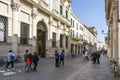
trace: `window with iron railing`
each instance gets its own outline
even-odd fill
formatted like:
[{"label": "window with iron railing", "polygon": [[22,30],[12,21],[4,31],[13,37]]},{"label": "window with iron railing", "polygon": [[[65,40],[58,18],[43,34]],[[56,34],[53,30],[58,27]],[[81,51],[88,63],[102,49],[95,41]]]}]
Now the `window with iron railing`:
[{"label": "window with iron railing", "polygon": [[29,44],[29,24],[22,22],[21,23],[21,29],[20,40],[20,44]]},{"label": "window with iron railing", "polygon": [[8,22],[7,24],[8,20],[6,17],[0,16],[0,42],[6,42],[6,38],[7,30]]}]

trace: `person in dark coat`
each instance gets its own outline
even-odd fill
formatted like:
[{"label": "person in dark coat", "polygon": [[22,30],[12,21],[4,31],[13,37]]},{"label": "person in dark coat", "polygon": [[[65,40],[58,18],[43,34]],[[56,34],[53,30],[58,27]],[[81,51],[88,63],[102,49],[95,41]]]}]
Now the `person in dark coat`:
[{"label": "person in dark coat", "polygon": [[91,57],[91,61],[93,61],[93,63],[96,63],[96,52],[93,52],[90,57]]},{"label": "person in dark coat", "polygon": [[99,61],[100,55],[100,51],[97,51],[96,54],[96,59],[98,64],[100,64],[100,59]]},{"label": "person in dark coat", "polygon": [[59,67],[59,55],[56,49],[55,52],[55,66],[58,67]]},{"label": "person in dark coat", "polygon": [[36,69],[38,64],[39,58],[36,52],[34,52],[34,54],[32,58],[33,64],[34,64],[33,71],[37,71],[37,69]]}]

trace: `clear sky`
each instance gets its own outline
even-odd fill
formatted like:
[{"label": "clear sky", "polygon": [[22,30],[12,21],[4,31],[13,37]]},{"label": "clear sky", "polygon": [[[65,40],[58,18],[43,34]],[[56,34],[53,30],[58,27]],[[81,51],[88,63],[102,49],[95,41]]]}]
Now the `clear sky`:
[{"label": "clear sky", "polygon": [[104,1],[106,0],[72,0],[72,8],[73,12],[80,20],[81,21],[87,26],[95,26],[97,30],[98,34],[97,38],[98,38],[99,41],[104,42],[104,36],[105,36],[107,35],[103,35],[101,31],[104,30],[104,33],[107,33],[108,29],[107,24],[106,26],[105,13],[105,3]]}]

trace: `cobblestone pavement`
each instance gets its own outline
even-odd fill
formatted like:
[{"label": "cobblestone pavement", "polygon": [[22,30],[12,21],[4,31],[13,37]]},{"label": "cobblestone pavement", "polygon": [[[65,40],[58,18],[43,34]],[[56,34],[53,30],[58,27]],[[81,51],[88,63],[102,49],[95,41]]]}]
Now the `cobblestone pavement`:
[{"label": "cobblestone pavement", "polygon": [[2,70],[2,68],[0,68],[0,80],[114,80],[112,75],[111,72],[109,65],[107,61],[107,59],[104,55],[102,58],[101,56],[100,62],[102,63],[98,64],[91,64],[90,61],[86,61],[81,58],[82,57],[77,57],[73,58],[67,57],[65,60],[65,65],[58,68],[55,68],[54,61],[54,59],[53,58],[45,59],[40,59],[38,67],[38,71],[36,72],[25,72],[23,71],[24,63],[15,64],[15,69],[11,69],[6,71]]}]

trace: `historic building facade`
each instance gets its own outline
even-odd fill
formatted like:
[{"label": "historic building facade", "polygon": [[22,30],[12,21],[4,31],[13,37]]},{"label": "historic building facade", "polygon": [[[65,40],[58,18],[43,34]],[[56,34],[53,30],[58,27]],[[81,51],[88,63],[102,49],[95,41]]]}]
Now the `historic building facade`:
[{"label": "historic building facade", "polygon": [[84,46],[83,45],[83,28],[84,26],[83,25],[77,17],[71,12],[71,54],[77,55],[78,54],[82,54]]},{"label": "historic building facade", "polygon": [[54,56],[54,52],[56,49],[60,53],[63,48],[65,51],[65,55],[71,55],[72,52],[75,52],[77,54],[81,54],[84,48],[84,47],[92,45],[91,47],[93,47],[95,45],[97,37],[96,36],[94,33],[94,30],[92,31],[82,23],[81,22],[72,12],[71,9],[71,1],[73,0],[0,0],[0,47],[0,56],[5,56],[11,48],[16,54],[22,55],[24,54],[26,49],[30,50],[32,52],[30,53],[37,52],[40,56],[45,57],[50,57]]},{"label": "historic building facade", "polygon": [[0,23],[0,54],[6,54],[11,48],[15,53],[20,54],[24,54],[25,50],[28,49],[33,53],[35,51],[40,55],[44,57],[51,56],[53,56],[55,50],[56,50],[57,48],[60,53],[61,49],[64,49],[66,53],[66,55],[70,53],[70,44],[69,46],[70,40],[70,35],[69,37],[70,29],[70,21],[69,14],[71,2],[70,0],[47,0],[0,0]]},{"label": "historic building facade", "polygon": [[108,37],[106,37],[106,42],[108,46],[108,49],[109,57],[117,60],[119,63],[120,65],[120,41],[119,43],[120,39],[120,33],[119,29],[120,25],[120,16],[119,18],[120,14],[120,0],[105,0],[105,8],[106,16],[106,20],[108,27]]},{"label": "historic building facade", "polygon": [[97,32],[95,28],[96,27],[89,27],[82,23],[73,13],[72,11],[71,13],[71,54],[76,54],[74,55],[78,54],[82,54],[85,49],[88,50],[89,53],[93,52],[91,51],[96,51],[97,49]]}]

